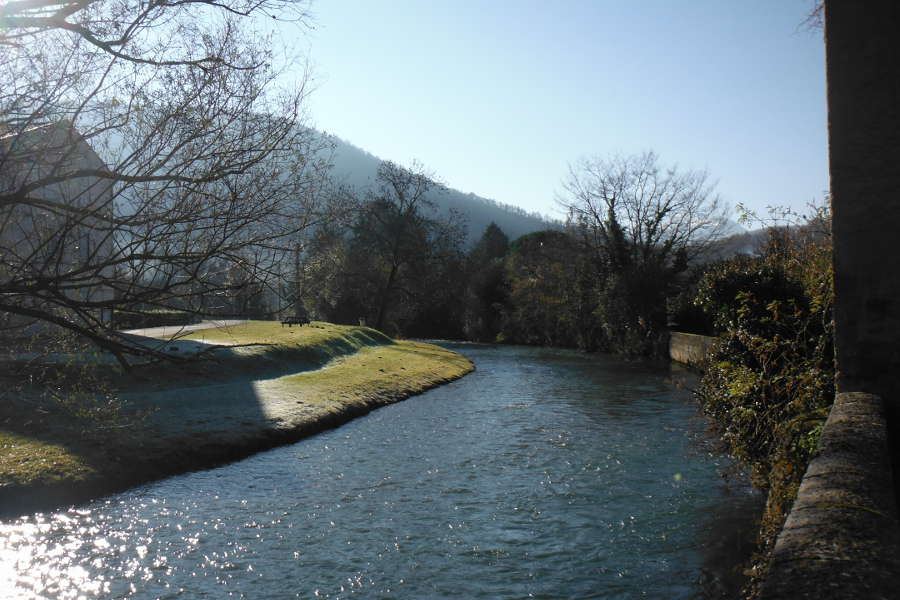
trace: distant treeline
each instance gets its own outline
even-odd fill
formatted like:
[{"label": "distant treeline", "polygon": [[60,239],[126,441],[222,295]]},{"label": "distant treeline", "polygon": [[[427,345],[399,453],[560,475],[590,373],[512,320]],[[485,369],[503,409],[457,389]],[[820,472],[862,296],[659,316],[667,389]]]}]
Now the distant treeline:
[{"label": "distant treeline", "polygon": [[[703,174],[660,169],[653,153],[638,156],[595,161],[579,165],[568,181],[567,225],[533,232],[512,239],[493,221],[482,229],[473,247],[466,244],[465,222],[459,213],[441,211],[434,201],[436,184],[421,172],[386,162],[379,168],[375,186],[348,227],[320,227],[297,260],[297,299],[317,318],[344,323],[362,320],[393,335],[560,346],[643,355],[663,354],[672,302],[690,281],[689,264],[710,247],[725,220]],[[641,191],[653,187],[653,195]]]}]

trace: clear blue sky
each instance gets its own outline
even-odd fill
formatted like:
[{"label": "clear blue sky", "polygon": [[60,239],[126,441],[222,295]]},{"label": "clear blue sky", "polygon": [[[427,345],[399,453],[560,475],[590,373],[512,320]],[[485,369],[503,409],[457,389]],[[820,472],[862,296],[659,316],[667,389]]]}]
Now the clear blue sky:
[{"label": "clear blue sky", "polygon": [[722,197],[733,206],[740,202],[760,210],[769,204],[802,208],[810,201],[821,200],[828,186],[824,52],[821,31],[811,31],[802,24],[813,3],[809,0],[607,0],[557,2],[496,0],[318,0],[313,3],[314,30],[305,34],[316,83],[309,105],[314,125],[347,140],[380,157],[406,163],[417,158],[449,186],[546,214],[556,214],[554,199],[570,163],[582,156],[655,150],[665,165],[708,170]]}]

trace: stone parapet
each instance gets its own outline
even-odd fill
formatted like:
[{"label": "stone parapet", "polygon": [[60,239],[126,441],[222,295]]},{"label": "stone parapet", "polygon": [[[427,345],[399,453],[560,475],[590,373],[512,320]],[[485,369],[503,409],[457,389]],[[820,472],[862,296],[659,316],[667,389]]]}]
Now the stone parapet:
[{"label": "stone parapet", "polygon": [[888,448],[888,434],[882,399],[872,394],[853,392],[838,394],[822,433],[817,449],[806,471],[791,511],[777,540],[761,595],[762,600],[852,598],[881,599],[896,598],[900,579],[900,535]]}]

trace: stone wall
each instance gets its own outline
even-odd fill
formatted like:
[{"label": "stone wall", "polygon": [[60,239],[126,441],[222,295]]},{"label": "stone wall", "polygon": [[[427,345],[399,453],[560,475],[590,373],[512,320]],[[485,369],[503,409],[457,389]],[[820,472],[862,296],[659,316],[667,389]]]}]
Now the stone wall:
[{"label": "stone wall", "polygon": [[791,511],[777,540],[766,580],[760,597],[764,600],[851,598],[884,599],[897,597],[900,568],[900,540],[890,461],[887,446],[888,435],[883,404],[879,396],[863,393],[839,393],[836,398],[815,454],[808,467]]}]

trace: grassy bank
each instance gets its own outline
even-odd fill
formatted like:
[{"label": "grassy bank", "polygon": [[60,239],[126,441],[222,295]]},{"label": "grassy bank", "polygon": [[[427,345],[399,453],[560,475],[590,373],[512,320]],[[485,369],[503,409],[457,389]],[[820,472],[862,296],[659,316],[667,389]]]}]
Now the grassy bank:
[{"label": "grassy bank", "polygon": [[199,358],[178,364],[150,365],[116,379],[124,415],[144,414],[144,418],[88,427],[82,422],[51,414],[30,424],[26,412],[20,411],[0,424],[0,512],[11,515],[83,500],[171,474],[217,465],[333,427],[380,406],[401,400],[462,376],[474,368],[469,360],[458,354],[426,343],[395,341],[372,329],[316,323],[311,327],[282,327],[278,323],[254,322],[234,327],[196,331],[165,345],[178,356]]}]

